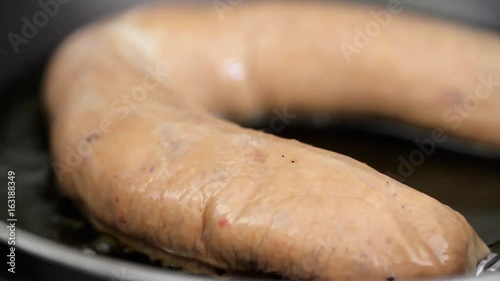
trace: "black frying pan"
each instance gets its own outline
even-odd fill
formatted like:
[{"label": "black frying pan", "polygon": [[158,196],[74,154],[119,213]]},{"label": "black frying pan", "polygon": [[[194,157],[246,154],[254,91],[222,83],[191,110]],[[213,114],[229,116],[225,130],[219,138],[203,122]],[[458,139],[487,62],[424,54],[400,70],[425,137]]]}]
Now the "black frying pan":
[{"label": "black frying pan", "polygon": [[[25,44],[19,45],[17,54],[8,38],[0,44],[0,83],[1,87],[0,104],[4,106],[0,112],[0,175],[2,179],[0,220],[7,221],[6,193],[7,170],[16,172],[16,214],[17,220],[16,274],[10,274],[3,268],[0,275],[7,280],[135,280],[200,279],[171,268],[161,268],[140,254],[131,252],[110,237],[104,236],[94,230],[81,214],[57,190],[51,168],[45,120],[40,102],[39,90],[45,63],[51,51],[61,39],[76,27],[104,13],[120,10],[139,1],[94,1],[73,0],[60,6],[60,10]],[[441,146],[409,175],[401,176],[397,169],[401,164],[399,155],[406,156],[418,148],[412,140],[430,137],[430,132],[386,120],[354,117],[341,119],[336,117],[300,116],[279,134],[351,156],[434,197],[464,214],[485,242],[498,251],[500,235],[500,150],[452,138]],[[409,9],[430,13],[500,31],[500,2],[490,1],[463,1],[416,1]],[[20,33],[23,24],[22,17],[32,15],[41,8],[35,1],[2,2],[1,34]],[[5,243],[0,243],[0,250],[5,260],[9,249]],[[266,128],[266,122],[252,125],[257,128]],[[7,232],[3,227],[0,232],[3,240]],[[500,280],[500,276],[496,275],[487,280]]]}]

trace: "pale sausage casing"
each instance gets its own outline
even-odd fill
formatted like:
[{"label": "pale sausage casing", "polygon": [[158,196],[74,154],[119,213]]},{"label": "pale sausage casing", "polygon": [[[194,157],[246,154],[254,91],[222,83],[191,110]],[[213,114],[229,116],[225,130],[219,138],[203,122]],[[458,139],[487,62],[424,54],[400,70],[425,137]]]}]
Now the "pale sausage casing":
[{"label": "pale sausage casing", "polygon": [[347,61],[341,48],[342,42],[351,42],[355,28],[373,20],[369,9],[321,3],[260,3],[243,5],[227,13],[222,22],[211,7],[175,7],[153,6],[131,11],[105,22],[96,23],[77,32],[64,43],[52,60],[46,79],[44,98],[49,114],[54,165],[63,191],[77,202],[96,226],[119,237],[140,251],[191,270],[205,271],[214,268],[236,271],[256,270],[275,273],[292,278],[345,281],[354,280],[386,280],[450,275],[471,271],[490,251],[462,216],[448,207],[348,157],[239,126],[215,117],[210,113],[220,113],[238,118],[253,118],[273,107],[294,112],[346,112],[378,114],[424,126],[442,128],[457,135],[496,143],[500,142],[500,130],[489,130],[487,135],[480,128],[499,128],[498,118],[489,118],[499,107],[498,96],[494,95],[456,129],[441,116],[454,102],[473,94],[479,76],[493,73],[492,62],[499,61],[500,40],[492,34],[460,28],[450,24],[413,16],[395,15],[372,41]]}]

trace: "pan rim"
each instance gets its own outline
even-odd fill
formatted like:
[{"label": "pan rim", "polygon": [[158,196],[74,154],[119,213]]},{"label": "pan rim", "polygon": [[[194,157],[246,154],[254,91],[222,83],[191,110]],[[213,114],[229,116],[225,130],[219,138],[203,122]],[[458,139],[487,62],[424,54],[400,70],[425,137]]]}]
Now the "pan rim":
[{"label": "pan rim", "polygon": [[[16,249],[45,260],[76,270],[85,272],[101,278],[108,278],[108,280],[114,280],[113,273],[123,271],[126,267],[126,271],[143,281],[153,281],[170,280],[190,281],[213,280],[206,277],[185,274],[162,269],[105,256],[99,255],[87,255],[73,248],[29,232],[16,226]],[[0,219],[0,242],[7,244],[9,234],[7,228],[7,223]]]}]

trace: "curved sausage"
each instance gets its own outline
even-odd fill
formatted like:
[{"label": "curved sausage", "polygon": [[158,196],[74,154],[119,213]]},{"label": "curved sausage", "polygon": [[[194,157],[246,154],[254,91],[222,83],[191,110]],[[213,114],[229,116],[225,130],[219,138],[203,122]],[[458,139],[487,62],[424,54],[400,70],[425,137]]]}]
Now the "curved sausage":
[{"label": "curved sausage", "polygon": [[365,47],[347,57],[344,46],[355,44],[356,28],[374,20],[369,8],[318,3],[293,3],[263,3],[243,5],[226,14],[222,23],[211,8],[151,6],[127,12],[113,19],[86,27],[70,37],[55,54],[47,74],[44,95],[51,125],[51,143],[55,168],[62,190],[77,202],[98,228],[111,233],[154,258],[204,272],[213,270],[274,272],[293,279],[336,280],[388,280],[457,274],[472,270],[490,251],[462,216],[443,204],[386,176],[351,158],[304,144],[248,129],[215,117],[214,112],[240,119],[252,118],[274,107],[287,107],[290,112],[327,112],[377,114],[429,127],[439,127],[457,135],[500,145],[499,99],[495,85],[481,86],[480,95],[492,91],[467,118],[461,117],[459,126],[442,116],[456,103],[461,103],[473,96],[482,79],[490,80],[500,59],[500,40],[495,35],[417,16],[395,15]]}]

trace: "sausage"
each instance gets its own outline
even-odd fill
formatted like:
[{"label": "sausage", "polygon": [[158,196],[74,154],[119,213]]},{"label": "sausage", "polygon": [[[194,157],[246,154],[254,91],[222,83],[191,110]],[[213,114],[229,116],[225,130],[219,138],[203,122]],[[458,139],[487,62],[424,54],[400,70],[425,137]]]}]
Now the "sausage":
[{"label": "sausage", "polygon": [[210,7],[147,6],[83,28],[68,38],[53,57],[45,79],[44,98],[50,123],[53,165],[64,193],[75,201],[97,227],[118,237],[134,248],[164,262],[203,272],[219,269],[235,272],[260,271],[297,279],[342,281],[371,280],[377,281],[450,275],[471,271],[490,251],[462,216],[434,199],[402,184],[349,157],[240,126],[214,116],[220,113],[235,119],[254,118],[274,107],[296,112],[322,112],[376,114],[428,127],[438,127],[460,136],[494,144],[500,144],[499,100],[496,88],[487,101],[482,101],[459,126],[442,117],[444,112],[473,95],[481,77],[490,81],[499,60],[500,40],[496,35],[418,16],[393,14],[391,20],[369,44],[347,59],[341,45],[354,41],[354,29],[374,19],[371,9],[341,4],[260,2],[242,5],[226,14],[223,23]]}]

